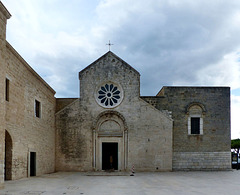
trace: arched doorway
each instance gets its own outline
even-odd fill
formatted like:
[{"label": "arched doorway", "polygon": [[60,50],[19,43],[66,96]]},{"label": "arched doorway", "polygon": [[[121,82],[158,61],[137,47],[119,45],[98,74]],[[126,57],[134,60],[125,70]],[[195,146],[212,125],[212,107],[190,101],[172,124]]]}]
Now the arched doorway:
[{"label": "arched doorway", "polygon": [[94,169],[98,171],[107,170],[113,170],[118,171],[125,170],[127,166],[127,152],[128,148],[127,144],[128,134],[126,123],[124,117],[119,113],[115,111],[105,111],[99,115],[96,121],[95,128],[93,131],[93,165]]},{"label": "arched doorway", "polygon": [[8,131],[6,129],[5,131],[5,153],[4,170],[4,180],[12,180],[12,139]]}]

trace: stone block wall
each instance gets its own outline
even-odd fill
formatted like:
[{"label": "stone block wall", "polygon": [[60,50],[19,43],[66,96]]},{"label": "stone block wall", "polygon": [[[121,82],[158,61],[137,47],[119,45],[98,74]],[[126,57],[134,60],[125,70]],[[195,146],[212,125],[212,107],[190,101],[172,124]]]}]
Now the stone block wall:
[{"label": "stone block wall", "polygon": [[78,99],[71,104],[67,106],[56,114],[56,162],[55,167],[56,165],[56,171],[93,171],[92,160],[92,128],[93,120],[87,108],[81,104],[80,99]]},{"label": "stone block wall", "polygon": [[4,145],[5,137],[5,89],[5,74],[6,76],[5,60],[4,56],[6,52],[6,29],[7,19],[9,19],[11,15],[10,14],[4,6],[0,0],[0,189],[3,188],[4,184],[4,169],[5,143]]},{"label": "stone block wall", "polygon": [[[212,169],[231,168],[230,157],[230,149],[231,145],[230,130],[230,87],[163,87],[162,89],[156,97],[141,97],[145,100],[160,110],[167,110],[172,111],[172,116],[174,121],[173,130],[173,159],[175,159],[173,163],[173,169],[181,169],[182,165],[178,167],[180,163],[176,163],[177,158],[183,165],[185,161],[187,163],[183,166],[190,165],[185,169],[200,169],[193,166],[186,159],[184,153],[188,156],[190,161],[197,158],[196,154],[201,154],[200,160],[205,158],[208,163],[209,159],[213,162],[223,162],[222,166],[216,168],[216,165],[212,165]],[[189,135],[188,130],[188,120],[189,114],[187,111],[188,106],[194,103],[200,103],[205,109],[203,116],[203,135]],[[210,153],[215,153],[213,157]],[[223,153],[229,155],[220,155]],[[204,161],[199,164],[203,165]],[[218,156],[215,161],[215,156]],[[203,158],[202,158],[205,154],[207,155]],[[222,160],[218,161],[220,157]],[[190,157],[192,153],[192,159]],[[220,153],[217,155],[216,152]]]},{"label": "stone block wall", "polygon": [[2,3],[1,1],[0,4],[0,42],[5,42],[6,38],[6,30],[7,18],[8,20],[11,16],[11,15]]},{"label": "stone block wall", "polygon": [[[13,48],[7,43],[6,48],[5,59],[6,75],[1,79],[9,78],[9,101],[5,101],[5,124],[6,122],[5,130],[10,134],[12,141],[12,165],[11,170],[12,174],[11,179],[17,179],[29,176],[29,161],[29,152],[36,152],[36,175],[40,175],[46,173],[54,172],[55,168],[55,122],[54,118],[55,112],[55,96],[54,98],[55,91],[49,87],[45,81],[29,66]],[[39,118],[35,116],[35,100],[40,101],[40,116]]]},{"label": "stone block wall", "polygon": [[[54,118],[55,110],[55,100],[54,96],[55,92],[22,58],[12,47],[6,40],[6,24],[11,15],[0,1],[0,81],[0,136],[0,189],[3,185],[5,172],[6,172],[6,179],[17,179],[29,176],[29,161],[30,163],[29,154],[31,152],[36,152],[36,175],[52,172],[55,170],[55,122]],[[41,101],[41,117],[39,118],[35,117],[35,100]],[[9,81],[9,101],[6,101],[6,77]]]},{"label": "stone block wall", "polygon": [[130,170],[134,164],[134,166],[136,171],[172,171],[172,131],[173,123],[171,117],[167,114],[160,111],[151,106],[140,99],[140,101],[132,105],[132,110],[127,112],[123,112],[127,119],[127,123],[129,124],[129,135],[128,133],[129,141],[129,158],[128,167]]},{"label": "stone block wall", "polygon": [[[134,69],[129,65],[110,51],[84,69],[79,73],[80,85],[80,98],[87,103],[96,102],[95,97],[95,93],[98,87],[107,81],[111,81],[117,83],[121,83],[121,87],[123,88],[124,93],[124,97],[123,101],[131,102],[134,97],[139,97],[140,93],[140,74]],[[92,105],[96,107],[97,103]],[[124,78],[124,83],[123,81]]]},{"label": "stone block wall", "polygon": [[[104,142],[118,142],[120,159],[119,164],[119,168],[129,170],[134,164],[136,171],[167,171],[172,170],[172,120],[168,113],[163,113],[139,98],[140,81],[139,83],[140,76],[138,72],[110,51],[96,61],[80,72],[79,76],[81,86],[80,91],[80,99],[75,101],[59,111],[56,115],[56,132],[57,137],[56,146],[56,169],[60,171],[79,170],[77,171],[101,170],[101,144]],[[95,93],[99,86],[109,82],[115,83],[119,88],[123,97],[122,101],[118,106],[111,108],[107,108],[97,103]],[[118,136],[112,135],[103,136],[99,132],[101,125],[100,119],[104,121],[115,121],[114,123],[119,125],[120,132]],[[59,104],[65,104],[63,99]]]},{"label": "stone block wall", "polygon": [[56,98],[56,113],[65,107],[73,102],[79,98]]},{"label": "stone block wall", "polygon": [[[36,175],[40,175],[44,173],[49,173],[55,171],[55,117],[56,101],[54,96],[55,92],[24,60],[12,47],[6,40],[6,27],[7,21],[11,16],[0,0],[0,82],[0,151],[0,188],[3,187],[5,175],[8,180],[30,176],[30,152],[36,152]],[[35,116],[35,100],[40,101],[40,118]],[[6,77],[9,81],[9,100],[6,102]]]},{"label": "stone block wall", "polygon": [[[122,151],[121,158],[125,158],[124,153],[126,152],[126,170],[130,170],[134,164],[136,171],[172,171],[172,119],[166,114],[161,112],[137,97],[131,102],[131,105],[122,105],[117,108],[112,110],[122,115],[126,123],[127,129],[126,137],[126,142],[124,147],[126,151]],[[100,114],[109,111],[103,108],[99,107],[92,108],[91,105],[87,105],[79,99],[66,107],[56,114],[56,171],[90,171],[94,170],[93,159],[94,142],[93,139],[93,130],[98,131],[98,127],[95,126],[96,120]],[[110,140],[125,139],[120,137],[105,137],[104,141]],[[96,158],[101,158],[101,156],[96,156]]]},{"label": "stone block wall", "polygon": [[186,171],[191,170],[226,170],[230,169],[229,164],[231,164],[231,153],[229,152],[175,152],[173,155],[173,169],[177,171],[178,170],[182,170]]},{"label": "stone block wall", "polygon": [[[11,16],[0,1],[0,70],[0,110],[1,108],[0,117],[0,187],[2,187],[4,182],[4,166],[6,169],[7,175],[7,179],[17,179],[29,176],[29,152],[36,152],[36,175],[52,172],[55,170],[55,122],[54,118],[55,110],[55,100],[54,96],[55,92],[22,58],[12,47],[6,40],[6,21]],[[41,101],[41,117],[39,118],[35,117],[35,100]],[[9,81],[9,101],[6,101],[6,77]],[[6,155],[7,161],[5,158],[5,148],[7,151]],[[7,163],[5,167],[5,162]]]},{"label": "stone block wall", "polygon": [[5,113],[3,112],[5,109],[5,97],[3,91],[4,93],[5,85],[5,79],[4,74],[5,76],[5,70],[3,62],[3,58],[2,60],[1,55],[2,51],[0,46],[0,49],[0,85],[0,111],[1,109],[0,116],[0,189],[3,188],[4,178],[4,151],[5,143],[4,145],[5,131]]}]

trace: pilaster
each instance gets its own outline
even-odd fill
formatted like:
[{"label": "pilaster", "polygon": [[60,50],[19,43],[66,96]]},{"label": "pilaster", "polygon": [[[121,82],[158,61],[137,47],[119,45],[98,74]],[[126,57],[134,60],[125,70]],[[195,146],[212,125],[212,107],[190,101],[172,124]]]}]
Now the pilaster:
[{"label": "pilaster", "polygon": [[6,68],[5,64],[6,64],[5,60],[6,52],[6,27],[7,21],[11,16],[10,14],[0,0],[0,111],[1,109],[0,116],[0,189],[4,187],[4,166],[5,146],[5,82],[6,72]]}]

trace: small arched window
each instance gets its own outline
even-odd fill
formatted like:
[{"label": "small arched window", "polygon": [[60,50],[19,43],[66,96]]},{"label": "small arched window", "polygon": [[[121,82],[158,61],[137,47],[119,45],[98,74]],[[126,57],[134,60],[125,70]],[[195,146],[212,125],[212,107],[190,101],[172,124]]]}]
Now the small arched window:
[{"label": "small arched window", "polygon": [[203,107],[197,104],[193,104],[189,106],[187,110],[188,112],[188,134],[191,135],[202,135],[203,133],[203,114],[204,112]]}]

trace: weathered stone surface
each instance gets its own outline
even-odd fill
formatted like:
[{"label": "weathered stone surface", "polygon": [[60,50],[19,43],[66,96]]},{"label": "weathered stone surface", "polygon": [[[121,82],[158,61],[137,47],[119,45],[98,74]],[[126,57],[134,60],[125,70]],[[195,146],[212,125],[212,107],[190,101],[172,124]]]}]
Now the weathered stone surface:
[{"label": "weathered stone surface", "polygon": [[[29,152],[36,152],[36,165],[37,163],[36,174],[39,175],[45,173],[52,172],[56,169],[54,168],[55,156],[54,158],[55,150],[55,122],[54,118],[55,110],[55,103],[54,92],[21,58],[11,46],[7,43],[6,58],[6,77],[10,80],[9,93],[10,94],[9,101],[5,101],[5,113],[6,129],[11,136],[13,143],[13,154],[12,179],[17,179],[29,175],[28,156]],[[35,117],[35,100],[39,101],[41,105],[41,111],[40,118]]]},{"label": "weathered stone surface", "polygon": [[[103,169],[105,148],[102,146],[117,147],[115,151],[118,170],[128,170],[134,167],[136,171],[204,170],[225,170],[231,168],[230,141],[230,88],[226,87],[164,87],[155,97],[140,97],[140,75],[136,70],[110,51],[84,69],[79,73],[80,87],[80,98],[54,98],[55,91],[28,65],[6,40],[6,24],[10,14],[0,1],[0,119],[0,188],[3,187],[5,171],[7,179],[15,179],[30,176],[30,152],[36,152],[36,174],[39,175],[56,171],[99,171]],[[198,117],[200,134],[196,135],[191,134],[191,117]],[[35,116],[35,100],[40,101],[40,117]],[[9,101],[5,100],[6,93],[5,78],[9,79]],[[113,157],[107,160],[113,161]]]},{"label": "weathered stone surface", "polygon": [[[171,110],[174,122],[173,129],[173,159],[179,159],[180,162],[182,157],[177,154],[187,153],[189,154],[197,152],[203,152],[202,155],[206,152],[211,153],[219,152],[219,156],[222,156],[222,160],[224,161],[223,166],[228,165],[228,170],[231,166],[230,159],[230,147],[231,142],[230,133],[230,87],[164,87],[159,93],[157,97],[141,97],[145,100],[160,110]],[[187,111],[188,106],[193,103],[198,103],[204,106],[205,110],[203,114],[203,135],[188,135],[188,118],[189,114]],[[175,162],[174,169],[181,169]],[[220,155],[224,152],[228,153],[228,155]],[[216,165],[212,165],[212,169],[216,169]],[[209,155],[207,155],[205,159],[209,159]],[[190,166],[189,169],[196,169]],[[188,155],[189,159],[192,155]],[[214,158],[211,162],[215,162]]]},{"label": "weathered stone surface", "polygon": [[[4,180],[4,166],[6,169],[7,179],[17,179],[29,176],[30,165],[29,154],[31,152],[36,152],[36,175],[40,175],[46,173],[55,172],[55,106],[56,102],[54,97],[55,91],[37,74],[5,40],[7,12],[0,1],[0,3],[0,57],[0,92],[0,144],[0,187]],[[41,117],[39,118],[35,117],[35,100],[38,100],[41,104]],[[9,81],[9,101],[5,101],[6,89],[5,84],[6,77]],[[6,154],[6,158],[4,161],[5,153],[5,146],[7,147]],[[4,136],[8,134],[8,138]]]},{"label": "weathered stone surface", "polygon": [[6,42],[6,28],[7,18],[11,17],[10,16],[6,9],[0,1],[0,111],[1,109],[0,114],[0,189],[3,188],[4,178],[4,158],[5,152],[4,154],[5,148],[4,142],[5,134],[5,113],[3,112],[5,109],[5,97],[3,92],[5,91],[5,77],[6,73],[5,60],[4,56],[6,52],[6,46],[5,48]]},{"label": "weathered stone surface", "polygon": [[65,107],[73,102],[77,99],[79,98],[56,98],[56,113]]},{"label": "weathered stone surface", "polygon": [[173,155],[173,170],[227,170],[231,168],[228,164],[231,164],[231,153],[229,152],[174,152]]},{"label": "weathered stone surface", "polygon": [[[117,142],[119,145],[119,170],[129,170],[134,164],[136,170],[148,170],[152,171],[159,170],[172,170],[172,119],[165,113],[161,112],[139,98],[139,90],[140,86],[139,77],[139,73],[111,52],[108,53],[79,73],[81,87],[80,92],[81,96],[79,100],[71,104],[61,111],[57,113],[56,118],[57,142],[57,153],[56,168],[61,171],[68,170],[101,170],[101,143],[106,142]],[[123,99],[120,105],[110,109],[102,106],[97,103],[95,94],[100,85],[108,82],[115,83],[122,87]],[[111,133],[106,138],[107,134],[102,133],[102,124],[107,121],[114,121],[120,125],[120,132],[115,134]],[[110,132],[114,130],[113,126],[109,126],[105,128]]]}]

